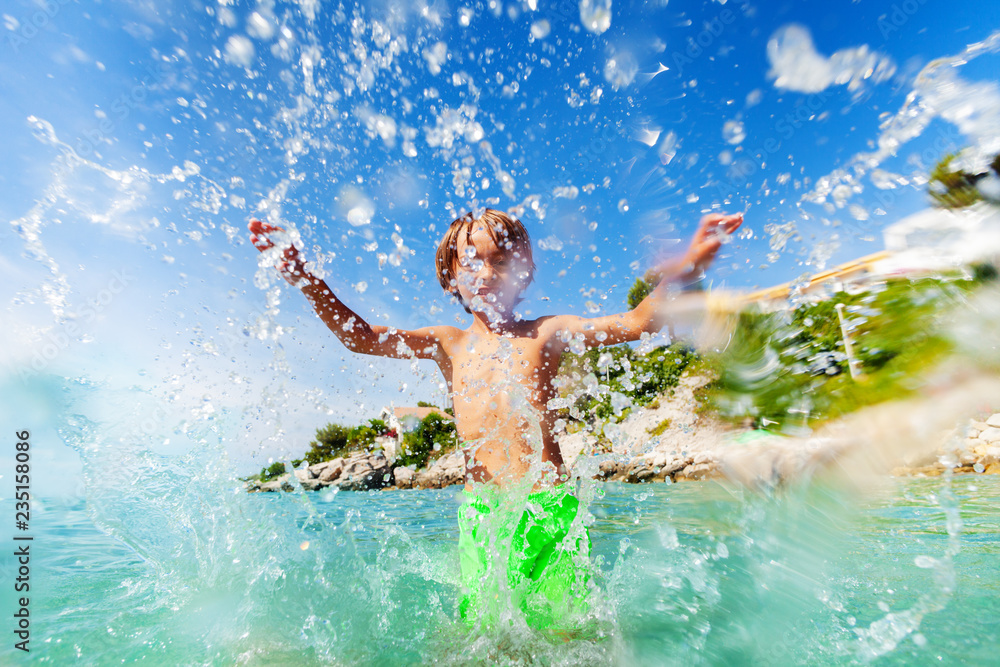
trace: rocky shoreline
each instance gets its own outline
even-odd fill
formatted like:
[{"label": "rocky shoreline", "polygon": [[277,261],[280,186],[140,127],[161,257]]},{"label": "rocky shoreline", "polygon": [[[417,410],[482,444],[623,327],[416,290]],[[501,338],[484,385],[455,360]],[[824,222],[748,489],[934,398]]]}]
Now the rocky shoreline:
[{"label": "rocky shoreline", "polygon": [[953,444],[892,469],[892,474],[898,476],[940,476],[950,467],[954,473],[1000,474],[1000,412],[989,417],[984,421],[970,420],[964,433],[954,434],[958,437],[951,440]]},{"label": "rocky shoreline", "polygon": [[[561,436],[560,443],[566,463],[577,475],[584,474],[600,480],[630,483],[694,481],[724,477],[774,483],[815,469],[859,445],[852,441],[820,434],[805,438],[791,438],[761,431],[733,430],[699,413],[696,392],[709,381],[705,377],[684,377],[674,390],[653,403],[653,408],[638,410],[620,424],[604,431],[612,443],[612,453],[602,455],[600,460],[583,454],[592,450],[598,438],[588,430]],[[246,489],[251,492],[293,491],[299,485],[307,491],[334,487],[340,490],[361,491],[384,489],[437,489],[464,483],[464,454],[455,450],[420,470],[393,465],[380,453],[361,452],[295,470],[296,485],[287,473],[267,482],[249,481]],[[938,476],[950,468],[956,473],[1000,474],[1000,412],[982,421],[971,420],[962,433],[944,432],[938,442],[949,443],[929,452],[905,458],[889,471],[896,476]]]}]

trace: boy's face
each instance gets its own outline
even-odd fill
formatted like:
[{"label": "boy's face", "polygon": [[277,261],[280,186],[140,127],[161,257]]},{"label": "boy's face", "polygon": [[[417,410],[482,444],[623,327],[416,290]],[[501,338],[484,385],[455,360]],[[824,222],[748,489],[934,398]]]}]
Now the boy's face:
[{"label": "boy's face", "polygon": [[474,312],[493,310],[506,317],[510,315],[521,294],[527,279],[526,263],[520,257],[515,257],[513,249],[498,247],[483,224],[476,221],[468,238],[465,234],[460,235],[457,248],[458,264],[454,269],[461,299]]}]

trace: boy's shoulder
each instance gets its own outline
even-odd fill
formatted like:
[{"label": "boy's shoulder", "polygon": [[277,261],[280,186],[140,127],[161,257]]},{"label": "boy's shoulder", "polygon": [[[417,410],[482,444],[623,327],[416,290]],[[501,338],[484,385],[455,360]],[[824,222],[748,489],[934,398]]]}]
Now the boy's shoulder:
[{"label": "boy's shoulder", "polygon": [[565,329],[571,320],[578,319],[574,316],[564,315],[547,315],[531,320],[523,320],[519,323],[525,335],[546,339],[556,336],[561,330]]}]

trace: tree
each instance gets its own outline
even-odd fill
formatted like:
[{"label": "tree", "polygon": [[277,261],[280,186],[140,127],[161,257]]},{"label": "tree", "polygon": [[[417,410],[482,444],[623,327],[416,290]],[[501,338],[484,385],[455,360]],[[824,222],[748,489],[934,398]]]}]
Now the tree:
[{"label": "tree", "polygon": [[990,175],[991,170],[994,177],[1000,176],[1000,154],[995,155],[987,171],[979,173],[970,173],[963,170],[953,168],[952,164],[955,159],[959,157],[960,153],[948,153],[935,166],[930,174],[928,186],[930,195],[936,205],[942,208],[953,209],[966,207],[983,199],[983,193],[978,185],[980,181]]},{"label": "tree", "polygon": [[276,461],[268,466],[262,468],[259,478],[261,482],[267,482],[285,473],[285,464],[281,461]]},{"label": "tree", "polygon": [[656,285],[645,277],[639,277],[634,283],[627,296],[627,304],[629,309],[633,309],[655,289]]},{"label": "tree", "polygon": [[316,439],[310,443],[310,449],[305,455],[305,459],[312,465],[335,458],[345,453],[349,448],[350,437],[352,429],[336,423],[331,423],[316,431]]},{"label": "tree", "polygon": [[432,413],[422,420],[417,428],[404,435],[402,448],[396,463],[404,466],[413,465],[419,468],[425,466],[435,452],[445,452],[455,448],[457,444],[457,432],[454,422],[436,413]]}]

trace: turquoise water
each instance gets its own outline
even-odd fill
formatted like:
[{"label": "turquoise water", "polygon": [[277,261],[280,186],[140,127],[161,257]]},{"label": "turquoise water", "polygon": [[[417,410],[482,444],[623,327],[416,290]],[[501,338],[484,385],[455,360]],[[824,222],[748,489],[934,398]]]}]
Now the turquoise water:
[{"label": "turquoise water", "polygon": [[[131,487],[90,494],[89,502],[40,502],[34,514],[32,664],[142,664],[166,665],[496,664],[990,664],[996,656],[993,638],[1000,636],[1000,598],[995,573],[1000,570],[1000,478],[898,479],[862,498],[816,481],[765,498],[715,483],[634,486],[609,483],[583,489],[596,494],[588,516],[597,571],[593,615],[604,636],[562,641],[514,624],[507,630],[469,631],[457,621],[458,579],[456,513],[462,498],[458,487],[437,491],[248,495],[216,473],[192,475],[181,485],[183,471],[204,470],[207,461],[193,456],[145,462],[157,472]],[[13,564],[5,553],[5,573]]]}]

